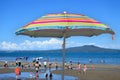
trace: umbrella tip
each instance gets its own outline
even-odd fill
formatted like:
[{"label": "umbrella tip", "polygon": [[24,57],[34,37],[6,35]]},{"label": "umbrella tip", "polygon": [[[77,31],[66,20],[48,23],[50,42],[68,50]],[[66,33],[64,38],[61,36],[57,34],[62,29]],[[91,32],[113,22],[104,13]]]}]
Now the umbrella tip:
[{"label": "umbrella tip", "polygon": [[65,11],[62,13],[66,14],[68,12]]}]

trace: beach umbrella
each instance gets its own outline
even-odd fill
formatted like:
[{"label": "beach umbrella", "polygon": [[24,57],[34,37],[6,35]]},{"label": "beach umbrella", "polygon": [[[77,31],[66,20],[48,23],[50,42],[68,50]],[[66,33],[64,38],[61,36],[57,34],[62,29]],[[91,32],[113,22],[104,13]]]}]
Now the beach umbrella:
[{"label": "beach umbrella", "polygon": [[96,36],[104,33],[108,33],[113,35],[115,34],[107,25],[103,24],[100,22],[85,15],[81,14],[69,14],[66,12],[62,13],[54,14],[48,14],[44,16],[43,16],[32,22],[31,22],[23,27],[19,29],[16,31],[16,35],[26,35],[32,37],[54,37],[63,38],[63,43],[62,48],[63,46],[63,51],[62,55],[63,59],[62,63],[63,62],[62,66],[63,70],[62,80],[64,80],[64,70],[65,54],[65,48],[66,38],[70,37],[71,36],[89,36],[87,37]]}]

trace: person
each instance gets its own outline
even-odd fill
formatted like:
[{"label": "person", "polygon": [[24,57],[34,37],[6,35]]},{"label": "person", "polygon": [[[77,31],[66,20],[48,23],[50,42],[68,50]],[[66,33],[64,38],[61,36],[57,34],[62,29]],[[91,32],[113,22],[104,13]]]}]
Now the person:
[{"label": "person", "polygon": [[55,63],[56,71],[58,69],[58,65],[59,64]]},{"label": "person", "polygon": [[93,65],[91,65],[91,69],[94,70],[95,68],[95,66]]},{"label": "person", "polygon": [[22,64],[21,66],[23,70],[24,66],[24,65]]},{"label": "person", "polygon": [[49,71],[51,71],[52,65],[52,63],[49,63]]},{"label": "person", "polygon": [[81,67],[81,64],[79,62],[78,68],[78,72],[81,73],[81,69],[80,71]]},{"label": "person", "polygon": [[36,68],[37,69],[35,75],[36,73],[36,78],[37,80],[39,76],[38,72],[38,69]]},{"label": "person", "polygon": [[72,69],[71,65],[68,65],[68,69],[71,69],[72,71]]},{"label": "person", "polygon": [[38,80],[39,74],[38,75],[39,67],[38,61],[36,61],[35,66],[35,74],[36,80]]},{"label": "person", "polygon": [[46,72],[45,75],[46,80],[48,80],[48,74]]},{"label": "person", "polygon": [[28,59],[28,57],[25,57],[26,62]]},{"label": "person", "polygon": [[39,74],[38,76],[39,65],[37,60],[34,65],[35,69],[35,74],[36,80],[38,80]]},{"label": "person", "polygon": [[18,66],[18,58],[16,58],[16,66]]},{"label": "person", "polygon": [[21,61],[19,59],[18,64],[19,68],[21,65]]},{"label": "person", "polygon": [[68,67],[66,61],[65,62],[65,67]]},{"label": "person", "polygon": [[38,60],[35,64],[35,68],[36,68],[40,69],[39,68]]},{"label": "person", "polygon": [[6,69],[8,66],[8,62],[6,60],[4,66]]},{"label": "person", "polygon": [[47,68],[47,63],[45,59],[44,64],[44,68]]},{"label": "person", "polygon": [[51,72],[49,76],[50,80],[52,80],[53,75],[52,74]]},{"label": "person", "polygon": [[49,63],[49,69],[51,69],[52,65],[52,63]]},{"label": "person", "polygon": [[42,65],[40,60],[39,63],[39,67],[43,66]]},{"label": "person", "polygon": [[87,67],[85,63],[83,67],[83,73],[85,77],[86,75],[86,73]]},{"label": "person", "polygon": [[70,61],[70,65],[72,66],[72,61]]},{"label": "person", "polygon": [[18,80],[19,75],[21,75],[21,68],[17,66],[16,65],[15,72],[16,76],[16,80]]}]

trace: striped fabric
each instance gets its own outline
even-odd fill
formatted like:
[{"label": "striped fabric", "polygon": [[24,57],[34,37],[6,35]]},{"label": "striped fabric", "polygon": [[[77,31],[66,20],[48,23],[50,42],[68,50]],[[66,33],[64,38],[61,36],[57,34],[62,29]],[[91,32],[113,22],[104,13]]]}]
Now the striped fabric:
[{"label": "striped fabric", "polygon": [[104,29],[109,28],[104,24],[102,24],[102,23],[95,20],[84,15],[80,14],[68,14],[62,13],[64,14],[49,14],[38,19],[30,23],[25,26],[24,25],[24,29],[27,29],[34,30],[35,28],[40,29],[44,29],[42,28],[47,29],[52,29],[57,28],[55,29],[59,28],[57,29],[64,28],[67,26],[67,27],[72,29],[77,28],[95,28]]},{"label": "striped fabric", "polygon": [[114,33],[107,25],[103,24],[100,22],[86,16],[81,14],[73,14],[64,13],[60,14],[48,14],[32,22],[31,22],[23,27],[16,31],[16,35],[27,35],[31,37],[59,37],[59,38],[63,37],[64,30],[66,34],[66,37],[75,36],[87,36],[91,37],[92,36],[101,34],[106,33],[114,34]]}]

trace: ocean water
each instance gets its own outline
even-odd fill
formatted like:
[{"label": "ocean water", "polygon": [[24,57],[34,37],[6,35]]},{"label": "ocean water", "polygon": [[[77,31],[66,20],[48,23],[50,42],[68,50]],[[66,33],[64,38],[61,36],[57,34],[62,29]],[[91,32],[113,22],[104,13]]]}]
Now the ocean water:
[{"label": "ocean water", "polygon": [[[90,59],[92,63],[95,64],[107,64],[116,65],[120,65],[120,53],[110,53],[112,52],[104,53],[99,53],[91,52],[93,53],[85,52],[87,53],[76,52],[72,53],[72,52],[70,53],[66,52],[65,57],[65,61],[68,62],[72,61],[73,63],[77,63],[79,62],[83,64],[88,64],[90,63]],[[0,61],[7,61],[5,60],[10,61],[15,61],[16,58],[21,57],[28,57],[28,61],[32,61],[34,59],[32,58],[43,57],[42,60],[44,60],[48,59],[48,60],[53,62],[55,61],[62,62],[62,52],[55,52],[57,51],[52,52],[36,51],[0,51]]]},{"label": "ocean water", "polygon": [[[35,76],[34,71],[33,73],[29,72],[22,72],[20,76],[20,77],[22,80],[26,80],[26,78],[36,77]],[[1,78],[8,78],[6,79],[13,78],[14,80],[15,76],[15,73],[3,73],[5,74],[0,74],[0,75],[0,80],[4,80],[2,79]],[[69,76],[64,76],[64,79],[67,80],[77,80],[77,77]],[[61,80],[61,75],[57,74],[54,74],[52,80]],[[41,71],[39,74],[39,78],[42,79],[46,80],[45,77],[45,73],[41,73]],[[48,75],[50,74],[49,69],[47,69],[46,72]],[[55,70],[55,68],[52,68],[52,70]],[[49,79],[48,78],[48,80],[49,80]]]}]

